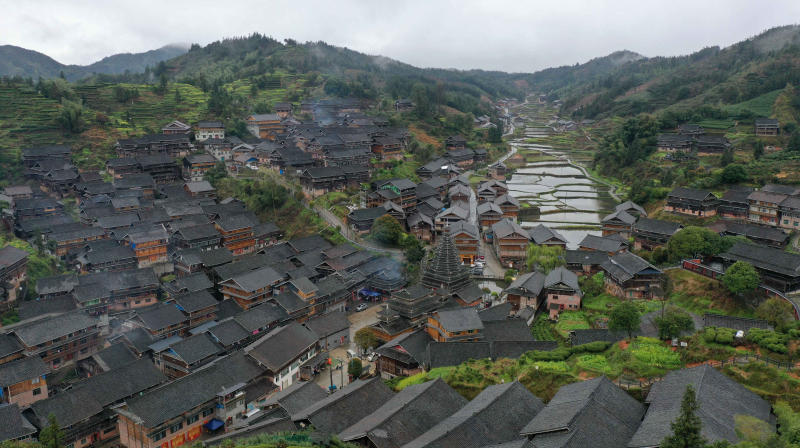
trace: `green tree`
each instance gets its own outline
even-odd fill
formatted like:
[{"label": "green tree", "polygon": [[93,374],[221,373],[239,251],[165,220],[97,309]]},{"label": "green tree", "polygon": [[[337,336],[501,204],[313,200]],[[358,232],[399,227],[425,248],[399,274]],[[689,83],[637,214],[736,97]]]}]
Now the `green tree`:
[{"label": "green tree", "polygon": [[726,270],[722,278],[722,282],[727,288],[731,292],[735,294],[741,294],[755,291],[760,283],[760,278],[758,272],[750,263],[742,261],[737,261]]},{"label": "green tree", "polygon": [[667,244],[667,248],[668,258],[673,262],[688,258],[703,257],[716,255],[726,250],[730,247],[731,241],[723,239],[719,234],[705,227],[689,226],[675,233],[670,239]]},{"label": "green tree", "polygon": [[547,273],[556,267],[564,265],[565,261],[563,257],[564,249],[560,246],[539,245],[532,243],[527,248],[526,264],[530,271],[535,268],[545,273]]},{"label": "green tree", "polygon": [[731,164],[726,166],[723,170],[720,175],[720,181],[725,184],[737,184],[747,180],[747,173],[745,169],[742,165],[738,164]]},{"label": "green tree", "polygon": [[413,234],[402,234],[399,243],[400,247],[403,248],[406,262],[410,264],[418,264],[423,259],[425,252],[423,245]]},{"label": "green tree", "polygon": [[596,297],[604,292],[604,272],[600,271],[590,277],[587,275],[580,277],[580,285],[585,297]]},{"label": "green tree", "polygon": [[787,145],[787,150],[794,152],[800,152],[800,131],[794,131],[791,135]]},{"label": "green tree", "polygon": [[729,166],[734,160],[733,150],[728,150],[724,151],[721,157],[720,162],[720,166],[725,167]]},{"label": "green tree", "polygon": [[354,341],[358,347],[365,351],[378,345],[379,341],[373,332],[368,326],[357,331],[354,336]]},{"label": "green tree", "polygon": [[372,238],[379,242],[389,245],[397,245],[403,233],[403,227],[395,218],[389,215],[383,215],[375,220],[370,231]]},{"label": "green tree", "polygon": [[771,297],[759,305],[755,312],[756,316],[767,321],[776,329],[785,328],[788,324],[794,320],[793,313],[793,308],[791,304],[785,300],[777,297]]},{"label": "green tree", "polygon": [[655,322],[658,328],[659,337],[665,340],[679,337],[683,332],[694,330],[694,322],[692,318],[687,312],[676,307],[670,307],[665,310],[663,317],[656,317]]},{"label": "green tree", "polygon": [[755,160],[759,160],[764,154],[764,143],[760,140],[758,140],[754,145],[753,153],[753,157]]},{"label": "green tree", "polygon": [[671,427],[673,434],[665,438],[660,445],[661,448],[704,448],[708,446],[707,441],[701,436],[702,423],[697,413],[699,407],[696,400],[695,392],[692,386],[688,385],[684,394],[681,405],[680,414],[676,420],[672,422]]},{"label": "green tree", "polygon": [[208,181],[213,186],[216,188],[220,180],[228,176],[227,170],[224,162],[220,161],[215,164],[215,166],[207,171],[204,175],[204,179]]},{"label": "green tree", "polygon": [[176,103],[176,104],[180,104],[182,101],[182,96],[179,89],[176,87],[174,91],[174,99]]},{"label": "green tree", "polygon": [[62,107],[57,120],[63,130],[68,132],[76,134],[81,132],[83,128],[83,108],[80,101],[71,101],[66,99],[62,99],[61,104]]},{"label": "green tree", "polygon": [[638,308],[632,302],[626,301],[613,308],[610,314],[608,323],[609,329],[616,331],[623,331],[627,333],[628,339],[632,338],[634,332],[640,328],[641,322],[641,317]]},{"label": "green tree", "polygon": [[48,417],[48,425],[40,431],[39,438],[40,443],[46,448],[64,448],[64,438],[65,436],[63,431],[58,424],[55,415],[51,413]]},{"label": "green tree", "polygon": [[363,370],[363,366],[361,361],[358,357],[357,358],[351,359],[348,365],[348,373],[351,377],[355,378],[359,378],[361,375]]}]

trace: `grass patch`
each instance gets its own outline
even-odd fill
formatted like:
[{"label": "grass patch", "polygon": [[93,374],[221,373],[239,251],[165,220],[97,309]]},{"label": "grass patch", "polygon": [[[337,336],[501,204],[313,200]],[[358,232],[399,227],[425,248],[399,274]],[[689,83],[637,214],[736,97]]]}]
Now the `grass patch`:
[{"label": "grass patch", "polygon": [[673,269],[665,272],[671,282],[673,289],[668,301],[672,304],[691,312],[700,315],[710,312],[741,317],[754,317],[754,311],[735,299],[720,282],[683,269]]},{"label": "grass patch", "polygon": [[621,299],[606,293],[603,293],[597,296],[588,298],[585,297],[582,303],[582,307],[588,310],[603,312],[607,312],[614,306],[620,303]]},{"label": "grass patch", "polygon": [[587,329],[591,328],[588,321],[585,313],[581,311],[565,311],[560,313],[558,322],[555,326],[556,331],[563,337],[568,337],[570,331],[580,329]]}]

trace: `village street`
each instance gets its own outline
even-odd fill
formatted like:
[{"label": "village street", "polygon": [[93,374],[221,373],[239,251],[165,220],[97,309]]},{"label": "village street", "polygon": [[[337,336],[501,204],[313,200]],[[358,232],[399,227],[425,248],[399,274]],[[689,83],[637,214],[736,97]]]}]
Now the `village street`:
[{"label": "village street", "polygon": [[[350,323],[349,343],[329,351],[330,355],[333,359],[333,384],[339,389],[344,385],[348,384],[347,365],[349,361],[347,350],[350,349],[357,353],[360,351],[355,344],[355,334],[358,330],[378,322],[377,314],[381,307],[381,303],[374,303],[367,310],[353,313],[348,315],[348,319]],[[330,367],[326,366],[315,378],[316,383],[327,390],[331,384],[331,376]],[[361,357],[362,363],[365,369],[369,368],[373,372],[375,368],[374,364],[367,361],[366,357]],[[340,364],[342,368],[337,368]]]}]

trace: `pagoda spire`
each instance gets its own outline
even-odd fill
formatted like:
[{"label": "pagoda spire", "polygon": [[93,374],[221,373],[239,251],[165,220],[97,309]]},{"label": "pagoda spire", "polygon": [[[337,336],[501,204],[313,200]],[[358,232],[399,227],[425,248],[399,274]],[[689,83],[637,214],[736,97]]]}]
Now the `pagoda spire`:
[{"label": "pagoda spire", "polygon": [[468,268],[461,263],[459,252],[453,241],[448,226],[444,231],[435,249],[433,258],[425,267],[422,277],[422,284],[430,288],[437,289],[446,289],[451,293],[459,290],[468,285],[471,280]]}]

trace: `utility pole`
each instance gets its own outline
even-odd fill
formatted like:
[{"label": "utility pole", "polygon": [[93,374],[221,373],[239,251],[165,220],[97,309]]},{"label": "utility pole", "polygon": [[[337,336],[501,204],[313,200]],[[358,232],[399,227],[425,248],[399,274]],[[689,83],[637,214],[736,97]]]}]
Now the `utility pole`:
[{"label": "utility pole", "polygon": [[345,386],[343,378],[343,369],[344,371],[343,365],[343,361],[341,360],[339,360],[341,367],[340,372],[341,386],[342,388]]},{"label": "utility pole", "polygon": [[332,359],[330,356],[327,361],[328,361],[328,365],[330,376],[330,380],[329,393],[333,392],[335,387],[333,383],[333,368]]}]

